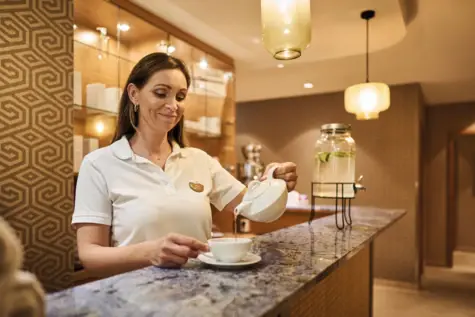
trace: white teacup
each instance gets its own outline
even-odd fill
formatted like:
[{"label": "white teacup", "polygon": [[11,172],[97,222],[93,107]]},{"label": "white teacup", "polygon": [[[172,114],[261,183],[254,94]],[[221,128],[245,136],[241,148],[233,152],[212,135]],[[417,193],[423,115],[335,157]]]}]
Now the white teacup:
[{"label": "white teacup", "polygon": [[222,262],[231,263],[235,263],[240,261],[246,256],[249,251],[252,244],[252,240],[248,238],[214,238],[208,240],[208,244],[211,252],[216,260]]}]

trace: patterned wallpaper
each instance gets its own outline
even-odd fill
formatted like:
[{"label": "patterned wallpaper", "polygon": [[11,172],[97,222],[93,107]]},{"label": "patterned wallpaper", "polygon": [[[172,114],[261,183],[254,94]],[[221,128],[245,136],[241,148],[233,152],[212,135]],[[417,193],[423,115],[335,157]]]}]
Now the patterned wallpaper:
[{"label": "patterned wallpaper", "polygon": [[72,121],[73,25],[73,0],[0,0],[0,213],[19,234],[25,249],[25,269],[34,272],[48,292],[69,286],[73,265],[73,250],[75,239],[70,226],[73,205],[72,184],[73,180],[72,149],[73,126]]}]

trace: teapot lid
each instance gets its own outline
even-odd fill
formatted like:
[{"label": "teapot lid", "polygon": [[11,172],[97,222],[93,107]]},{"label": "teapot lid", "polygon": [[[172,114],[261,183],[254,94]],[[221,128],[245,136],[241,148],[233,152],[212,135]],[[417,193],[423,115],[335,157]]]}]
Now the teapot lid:
[{"label": "teapot lid", "polygon": [[270,185],[268,181],[261,181],[263,182],[257,181],[253,181],[249,183],[247,192],[246,193],[244,199],[245,200],[247,201],[252,200],[260,196],[268,189]]},{"label": "teapot lid", "polygon": [[248,201],[256,199],[258,197],[262,196],[265,192],[269,193],[269,190],[275,194],[279,195],[282,193],[278,190],[272,189],[271,188],[276,188],[275,183],[277,181],[283,185],[276,187],[282,187],[285,191],[286,189],[285,181],[281,180],[278,180],[273,177],[274,172],[278,166],[273,166],[275,167],[270,168],[267,174],[267,179],[263,181],[254,180],[249,183],[247,191],[243,200]]}]

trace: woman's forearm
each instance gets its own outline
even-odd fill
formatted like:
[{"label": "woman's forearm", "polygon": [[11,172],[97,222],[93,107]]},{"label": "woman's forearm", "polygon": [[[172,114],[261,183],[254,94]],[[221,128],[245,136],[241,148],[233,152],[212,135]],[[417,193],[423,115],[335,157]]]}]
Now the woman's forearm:
[{"label": "woman's forearm", "polygon": [[151,265],[150,256],[153,247],[152,242],[143,242],[138,244],[121,247],[107,247],[94,244],[89,244],[80,248],[79,256],[81,263],[87,271],[87,272],[95,277],[102,278],[130,271],[142,268]]}]

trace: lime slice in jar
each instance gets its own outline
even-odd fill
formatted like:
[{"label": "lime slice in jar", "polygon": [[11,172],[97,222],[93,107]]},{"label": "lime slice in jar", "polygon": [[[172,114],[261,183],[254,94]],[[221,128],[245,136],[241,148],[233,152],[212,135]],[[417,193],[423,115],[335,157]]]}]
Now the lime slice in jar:
[{"label": "lime slice in jar", "polygon": [[330,155],[332,153],[328,152],[319,152],[318,155],[318,160],[319,158],[320,162],[325,163],[329,161]]},{"label": "lime slice in jar", "polygon": [[332,152],[332,155],[335,157],[343,158],[345,157],[349,157],[351,156],[351,152]]},{"label": "lime slice in jar", "polygon": [[337,151],[335,152],[320,152],[317,154],[319,161],[323,163],[327,163],[329,161],[330,157],[331,156],[339,158],[352,157],[353,157],[355,153],[353,152],[341,152]]}]

